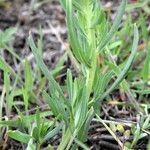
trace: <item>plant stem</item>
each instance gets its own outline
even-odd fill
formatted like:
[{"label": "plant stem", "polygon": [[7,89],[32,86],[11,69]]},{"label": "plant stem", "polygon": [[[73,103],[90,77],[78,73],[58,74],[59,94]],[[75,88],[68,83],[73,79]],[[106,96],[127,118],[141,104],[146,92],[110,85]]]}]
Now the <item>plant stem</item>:
[{"label": "plant stem", "polygon": [[92,93],[92,88],[95,74],[97,62],[97,60],[95,56],[93,57],[92,68],[88,69],[87,70],[87,79],[86,80],[87,90],[88,98],[87,96],[88,100],[90,97],[91,91]]},{"label": "plant stem", "polygon": [[40,144],[38,142],[36,145],[36,149],[39,150],[40,150]]},{"label": "plant stem", "polygon": [[89,38],[91,41],[90,40],[92,47],[91,45],[92,55],[91,61],[92,61],[90,70],[89,68],[85,69],[87,70],[87,80],[86,78],[87,92],[88,96],[87,99],[91,98],[90,97],[91,91],[92,93],[92,88],[95,75],[96,68],[97,64],[97,58],[96,45],[95,34],[94,30],[89,28]]},{"label": "plant stem", "polygon": [[71,135],[73,136],[71,137],[67,146],[66,150],[69,150],[71,146],[71,145],[73,142],[75,138],[76,134],[73,134],[75,135]]},{"label": "plant stem", "polygon": [[91,28],[93,10],[89,7],[89,3],[88,2],[86,7],[85,5],[85,10],[86,14],[85,15],[87,26],[87,36],[89,43],[90,47],[91,45],[91,50],[89,51],[91,59],[91,68],[86,68],[87,75],[86,78],[87,94],[87,99],[89,102],[90,95],[92,91],[93,83],[95,75],[95,73],[97,65],[97,58],[96,43],[95,29]]},{"label": "plant stem", "polygon": [[58,150],[65,150],[66,147],[70,140],[72,136],[72,134],[69,128],[68,128],[65,133],[63,137],[62,138],[60,145],[58,146]]}]

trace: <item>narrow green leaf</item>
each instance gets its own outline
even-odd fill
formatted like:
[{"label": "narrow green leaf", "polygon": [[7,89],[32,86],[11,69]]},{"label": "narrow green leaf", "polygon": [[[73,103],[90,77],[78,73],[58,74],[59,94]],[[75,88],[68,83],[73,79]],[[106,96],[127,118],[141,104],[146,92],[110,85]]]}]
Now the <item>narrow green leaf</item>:
[{"label": "narrow green leaf", "polygon": [[3,48],[4,48],[7,43],[11,40],[13,35],[17,30],[17,28],[9,28],[4,31],[5,32],[0,31],[0,47]]},{"label": "narrow green leaf", "polygon": [[96,100],[100,98],[101,94],[105,91],[106,87],[111,79],[112,79],[114,73],[111,71],[105,74],[106,75],[99,76],[99,77],[95,91],[94,95],[94,99]]},{"label": "narrow green leaf", "polygon": [[89,148],[82,142],[75,138],[74,140],[82,149],[86,150],[90,150],[90,148]]},{"label": "narrow green leaf", "polygon": [[101,42],[98,46],[97,49],[97,51],[101,51],[110,41],[115,33],[118,29],[120,23],[122,19],[123,15],[124,14],[127,3],[127,0],[122,0],[122,2],[118,11],[116,19],[114,22],[114,23],[111,28],[109,32],[106,36]]},{"label": "narrow green leaf", "polygon": [[[6,95],[9,96],[10,88],[10,81],[9,74],[7,70],[8,69],[5,69],[4,74],[4,83],[6,91]],[[8,98],[8,97],[7,96],[7,98]]]},{"label": "narrow green leaf", "polygon": [[66,9],[66,0],[60,0],[61,6],[62,6],[65,11]]},{"label": "narrow green leaf", "polygon": [[145,81],[147,81],[150,77],[149,78],[150,74],[150,44],[148,44],[147,49],[147,55],[145,60],[143,69],[142,70],[142,75]]},{"label": "narrow green leaf", "polygon": [[67,24],[69,34],[69,38],[73,52],[77,59],[82,63],[88,67],[90,67],[89,61],[90,60],[86,59],[85,55],[86,57],[86,53],[83,53],[83,51],[80,46],[80,42],[82,42],[78,40],[79,36],[78,38],[77,33],[79,31],[76,31],[75,20],[75,16],[73,14],[73,4],[72,0],[67,0],[66,3],[66,8]]},{"label": "narrow green leaf", "polygon": [[117,47],[121,46],[122,42],[120,39],[119,41],[117,41],[109,45],[109,49],[112,50],[110,49],[115,49]]},{"label": "narrow green leaf", "polygon": [[33,84],[33,76],[30,64],[28,60],[26,59],[24,64],[24,68],[25,80],[25,87],[26,91],[30,92],[32,90]]},{"label": "narrow green leaf", "polygon": [[75,115],[75,124],[78,129],[79,131],[82,126],[86,118],[87,112],[87,90],[85,86],[82,91],[82,97],[81,97],[79,105]]},{"label": "narrow green leaf", "polygon": [[22,88],[23,99],[24,101],[25,108],[26,114],[28,112],[28,108],[29,102],[28,103],[29,99],[28,93],[26,89]]},{"label": "narrow green leaf", "polygon": [[59,115],[59,111],[56,105],[54,100],[50,97],[46,91],[44,91],[43,94],[43,96],[46,101],[49,105],[54,115],[57,116]]},{"label": "narrow green leaf", "polygon": [[65,68],[64,63],[67,58],[67,52],[62,55],[64,56],[61,56],[61,57],[57,63],[55,67],[56,68],[52,70],[52,74],[55,78],[58,74],[59,76],[59,74],[61,71],[62,70]]},{"label": "narrow green leaf", "polygon": [[131,66],[133,61],[136,54],[137,49],[138,45],[139,36],[137,27],[136,26],[135,24],[134,26],[134,37],[133,44],[131,52],[131,55],[130,55],[126,64],[124,68],[116,80],[107,91],[103,94],[99,100],[100,101],[102,100],[117,87],[124,78],[126,74]]},{"label": "narrow green leaf", "polygon": [[78,138],[78,139],[82,141],[86,141],[87,139],[89,127],[92,120],[94,116],[94,111],[93,107],[88,111],[86,121],[85,122],[79,131]]},{"label": "narrow green leaf", "polygon": [[39,33],[38,44],[37,43],[38,47],[39,53],[40,54],[42,55],[43,45],[43,38],[42,29],[40,25]]},{"label": "narrow green leaf", "polygon": [[109,125],[108,127],[106,123],[105,125],[105,123],[96,113],[96,116],[100,122],[100,124],[101,122],[104,126],[113,137],[118,143],[121,147],[122,149],[123,147],[123,145],[121,141],[120,140],[109,127]]},{"label": "narrow green leaf", "polygon": [[53,78],[50,72],[44,63],[39,53],[38,47],[37,49],[36,47],[33,40],[32,36],[30,35],[28,39],[29,43],[35,57],[37,63],[44,74],[51,83],[52,83],[55,87],[56,85],[59,90],[60,88],[56,82]]},{"label": "narrow green leaf", "polygon": [[[18,127],[19,126],[20,118],[15,119],[17,120],[11,121],[12,120],[8,121],[0,121],[0,127],[7,126],[14,127]],[[30,123],[33,122],[36,116],[36,114],[32,114],[34,115],[24,116],[24,120],[26,123],[26,120],[29,120]],[[54,114],[50,111],[45,111],[47,112],[41,112],[40,115],[42,117],[46,117],[51,116]]]},{"label": "narrow green leaf", "polygon": [[53,131],[48,132],[44,138],[43,142],[45,142],[45,141],[50,139],[57,134],[58,134],[58,132],[62,129],[63,125],[63,123],[61,123],[61,124],[52,130]]},{"label": "narrow green leaf", "polygon": [[148,129],[146,128],[150,127],[150,117],[146,118],[146,119],[142,127],[144,129]]},{"label": "narrow green leaf", "polygon": [[39,129],[40,127],[40,113],[38,109],[36,112],[36,125]]},{"label": "narrow green leaf", "polygon": [[18,54],[17,54],[13,48],[9,47],[6,45],[4,45],[4,49],[6,50],[11,54],[18,60],[21,62],[22,60]]},{"label": "narrow green leaf", "polygon": [[133,9],[140,8],[144,7],[144,3],[140,3],[136,2],[138,3],[128,4],[127,6],[127,10],[132,10]]},{"label": "narrow green leaf", "polygon": [[142,36],[143,38],[145,43],[147,44],[149,37],[149,32],[147,27],[146,18],[145,18],[143,13],[141,13],[138,21],[139,21],[139,26],[140,24],[142,32]]},{"label": "narrow green leaf", "polygon": [[51,98],[44,90],[43,95],[43,96],[49,105],[52,111],[56,117],[59,115],[62,117],[60,118],[64,120],[67,125],[68,123],[68,114],[67,114],[65,105],[61,102],[61,104],[58,100],[57,97],[55,97]]},{"label": "narrow green leaf", "polygon": [[0,121],[0,127],[8,126],[13,127],[18,127],[18,123],[19,125],[18,121],[20,120],[13,121],[9,120],[11,121]]},{"label": "narrow green leaf", "polygon": [[150,89],[145,89],[147,90],[133,90],[133,91],[142,95],[146,95],[150,94]]},{"label": "narrow green leaf", "polygon": [[70,70],[68,70],[67,73],[67,88],[69,92],[69,99],[72,100],[73,96],[73,84],[71,83],[73,83],[72,79],[72,75]]},{"label": "narrow green leaf", "polygon": [[[0,58],[0,69],[4,71],[6,71],[6,70],[10,73],[16,78],[18,78],[18,77],[18,76],[14,70],[2,57],[1,55]],[[23,83],[20,78],[18,79],[19,81],[19,82]]]},{"label": "narrow green leaf", "polygon": [[62,99],[67,106],[70,107],[70,105],[68,101],[66,101],[66,99],[60,86],[59,85],[54,79],[52,75],[44,63],[42,59],[40,53],[39,55],[39,50],[37,49],[35,45],[32,37],[30,33],[30,35],[28,39],[29,43],[35,57],[37,63],[40,68],[48,80],[49,80],[50,84],[52,84],[53,88],[54,86],[55,88],[59,93]]},{"label": "narrow green leaf", "polygon": [[30,140],[30,139],[33,137],[29,135],[21,132],[17,130],[11,131],[10,129],[8,132],[8,136],[20,142],[25,143],[27,144]]}]

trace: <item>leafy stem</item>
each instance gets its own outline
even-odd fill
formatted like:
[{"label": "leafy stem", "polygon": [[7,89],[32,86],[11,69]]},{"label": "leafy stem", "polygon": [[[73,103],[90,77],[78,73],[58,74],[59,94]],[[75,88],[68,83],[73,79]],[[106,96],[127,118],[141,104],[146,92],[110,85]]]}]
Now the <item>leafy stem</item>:
[{"label": "leafy stem", "polygon": [[87,93],[88,94],[87,99],[89,100],[91,92],[92,92],[93,83],[95,75],[96,67],[97,63],[97,59],[96,44],[95,29],[91,28],[92,17],[91,13],[92,15],[92,12],[88,11],[88,6],[86,12],[87,12],[86,16],[87,22],[87,36],[89,37],[87,37],[89,41],[89,45],[91,45],[90,53],[91,57],[91,66],[90,68],[86,67],[87,77],[86,79]]}]

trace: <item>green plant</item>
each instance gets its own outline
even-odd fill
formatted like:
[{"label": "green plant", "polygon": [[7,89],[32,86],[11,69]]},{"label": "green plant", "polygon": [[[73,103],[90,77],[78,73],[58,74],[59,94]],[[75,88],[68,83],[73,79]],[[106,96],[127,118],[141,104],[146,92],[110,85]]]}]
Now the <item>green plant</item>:
[{"label": "green plant", "polygon": [[6,29],[6,30],[2,32],[1,30],[0,33],[0,48],[2,48],[8,51],[16,58],[20,61],[21,61],[18,55],[15,53],[13,49],[8,46],[9,41],[13,38],[13,34],[17,31],[17,28],[10,28]]},{"label": "green plant", "polygon": [[[96,116],[118,143],[121,148],[133,148],[142,137],[148,136],[147,130],[149,129],[149,119],[142,117],[141,122],[136,127],[132,127],[133,141],[128,146],[122,142],[104,122],[99,116],[100,109],[102,101],[108,98],[112,91],[121,87],[127,95],[131,103],[119,102],[115,103],[122,106],[134,107],[137,111],[137,112],[142,114],[141,107],[144,107],[146,115],[149,111],[145,109],[150,105],[143,104],[139,105],[134,96],[137,93],[143,93],[141,94],[150,93],[150,89],[146,89],[149,78],[149,41],[145,18],[141,15],[139,20],[142,31],[141,35],[143,38],[147,48],[147,53],[143,69],[138,70],[138,73],[143,82],[142,86],[134,85],[134,87],[129,81],[135,77],[134,69],[130,69],[133,62],[134,58],[139,58],[139,52],[137,52],[139,36],[137,26],[134,24],[134,32],[127,33],[133,28],[132,23],[132,17],[130,16],[122,29],[118,30],[121,21],[127,5],[127,12],[128,11],[133,8],[143,7],[142,3],[137,5],[127,4],[127,0],[122,0],[122,1],[116,18],[112,26],[98,0],[59,0],[66,14],[67,27],[68,31],[68,40],[70,45],[67,49],[68,54],[75,66],[79,72],[78,76],[74,79],[71,70],[68,69],[66,77],[66,82],[63,86],[55,81],[55,77],[64,66],[63,65],[66,53],[57,64],[55,69],[51,71],[47,68],[42,59],[42,51],[43,47],[42,42],[42,33],[40,28],[39,37],[36,47],[32,35],[30,34],[28,41],[36,60],[38,67],[34,74],[27,59],[21,60],[14,50],[8,46],[8,44],[16,30],[15,28],[10,28],[3,32],[0,32],[0,48],[8,50],[24,67],[24,75],[25,81],[22,80],[17,69],[17,74],[0,55],[0,68],[4,73],[4,88],[1,96],[0,111],[0,128],[2,129],[8,125],[8,136],[25,144],[28,150],[40,149],[41,145],[46,141],[50,139],[60,132],[61,138],[60,144],[58,147],[59,150],[70,149],[76,149],[80,147],[84,149],[89,149],[84,143],[86,142],[88,130],[92,119]],[[50,111],[42,112],[37,109],[34,115],[29,114],[29,105],[31,101],[39,105],[39,96],[42,90],[43,97],[49,105]],[[18,107],[18,103],[13,100],[17,96],[22,96],[22,101],[18,101],[24,106],[25,111],[22,113]],[[13,106],[17,112],[17,119],[14,121],[10,120],[10,113]],[[129,35],[130,42],[132,36],[134,37],[132,47],[130,43],[125,44],[126,35]],[[3,103],[5,103],[7,116],[3,117],[2,114]],[[104,58],[103,63],[99,66],[98,59],[100,55]],[[113,57],[114,54],[120,59],[119,64]],[[11,85],[10,80],[11,75],[14,78],[15,82]],[[127,57],[123,57],[121,53],[122,48],[124,50]],[[124,129],[121,124],[119,131],[123,133]],[[38,87],[33,86],[35,81],[38,82]],[[46,85],[46,78],[49,82],[47,87]],[[51,120],[45,118],[51,116]],[[132,90],[133,86],[136,90]],[[40,5],[44,3],[41,1]],[[51,145],[48,146],[52,149]]]},{"label": "green plant", "polygon": [[27,144],[27,147],[30,149],[39,149],[41,145],[42,144],[47,140],[48,140],[56,134],[58,133],[62,126],[62,124],[57,125],[56,123],[56,119],[49,121],[46,119],[44,118],[53,114],[50,112],[41,112],[37,111],[36,113],[37,114],[24,116],[25,115],[21,113],[17,107],[16,108],[16,109],[19,115],[18,119],[17,119],[14,121],[4,121],[0,122],[0,127],[4,127],[7,126],[15,128],[18,128],[15,130],[8,130],[8,136],[16,140],[25,144]]},{"label": "green plant", "polygon": [[131,149],[135,148],[133,147],[136,146],[137,142],[141,139],[145,137],[149,136],[149,134],[150,134],[148,130],[150,129],[150,119],[148,116],[147,118],[143,116],[141,116],[140,121],[136,126],[133,125],[131,129],[131,131],[134,137],[133,136],[133,141],[130,143],[128,142],[127,148]]},{"label": "green plant", "polygon": [[[103,67],[102,69],[98,66],[97,62],[97,58],[100,53],[106,54],[105,49],[111,40],[113,36],[117,31],[126,7],[127,1],[123,0],[119,9],[118,14],[114,23],[110,29],[110,22],[106,18],[105,14],[101,7],[99,7],[99,2],[90,0],[79,1],[75,0],[60,0],[61,3],[66,13],[68,32],[69,40],[70,44],[70,48],[72,52],[72,56],[79,64],[82,75],[73,80],[72,73],[68,69],[66,82],[67,90],[68,91],[64,91],[58,83],[54,79],[44,63],[41,57],[39,49],[35,45],[31,34],[29,38],[29,43],[32,50],[36,59],[37,63],[42,71],[49,81],[49,87],[50,95],[45,91],[43,92],[43,96],[49,105],[54,115],[58,118],[59,122],[63,122],[62,138],[61,142],[58,148],[59,150],[68,149],[71,147],[78,147],[73,142],[80,144],[81,147],[84,147],[81,143],[86,141],[87,136],[87,132],[91,121],[94,116],[99,110],[99,103],[103,100],[119,85],[126,75],[132,63],[135,56],[138,44],[138,31],[136,25],[134,27],[134,36],[133,47],[129,58],[126,63],[122,64],[124,69],[117,73],[112,69],[108,70],[107,72],[103,73]],[[108,88],[108,84],[114,76],[114,72],[117,76],[117,78],[113,84]],[[69,97],[65,96],[64,92],[68,93]]]},{"label": "green plant", "polygon": [[[14,28],[10,28],[0,33],[0,50],[3,51],[8,50],[9,53],[13,55],[13,57],[17,59],[22,67],[24,73],[21,77],[20,71],[17,67],[16,70],[9,65],[1,55],[0,58],[0,70],[3,75],[4,85],[2,89],[2,93],[0,96],[0,137],[1,141],[5,130],[8,131],[8,136],[21,142],[27,144],[31,145],[35,145],[34,148],[38,147],[49,138],[53,135],[57,133],[61,125],[57,125],[55,119],[49,122],[45,117],[53,115],[49,112],[37,112],[36,115],[31,115],[29,112],[29,106],[31,102],[37,104],[35,105],[40,105],[39,96],[46,84],[46,79],[42,75],[38,67],[34,72],[31,68],[30,62],[26,59],[20,59],[16,52],[9,47],[9,43],[13,37],[12,36],[17,30]],[[63,57],[59,60],[55,67],[51,72],[55,78],[58,74],[64,67],[63,65],[66,58],[66,52]],[[42,54],[42,37],[39,31],[40,40],[38,42],[38,46]],[[15,107],[16,113],[16,119],[12,121],[12,117],[11,112]],[[20,106],[24,106],[24,112],[20,111]],[[40,118],[37,124],[37,114]],[[38,125],[39,132],[35,129]],[[37,132],[39,133],[38,139],[36,136]],[[5,109],[6,115],[2,114]],[[20,99],[16,101],[16,97],[19,97]],[[55,130],[52,129],[56,126]],[[36,80],[36,85],[34,84]],[[19,137],[25,137],[24,138]],[[36,77],[35,75],[36,72]]]}]

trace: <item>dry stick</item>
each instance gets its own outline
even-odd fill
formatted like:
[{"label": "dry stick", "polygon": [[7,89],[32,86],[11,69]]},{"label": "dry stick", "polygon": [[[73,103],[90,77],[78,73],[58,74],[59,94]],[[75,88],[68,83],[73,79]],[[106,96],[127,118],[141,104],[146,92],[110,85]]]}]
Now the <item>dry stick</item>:
[{"label": "dry stick", "polygon": [[[140,109],[139,104],[137,103],[130,90],[126,90],[128,91],[125,91],[129,100],[137,111],[138,112],[140,113],[141,112]],[[107,46],[106,49],[107,50],[109,59],[111,60],[116,67],[118,67],[115,60],[114,60],[112,55]],[[127,82],[125,79],[123,81]]]},{"label": "dry stick", "polygon": [[[115,141],[114,137],[112,135],[104,134],[99,135],[101,136],[97,136],[93,138],[95,139],[89,138],[89,140],[94,141],[107,140],[111,141]],[[118,139],[123,140],[124,140],[124,136],[119,136]],[[130,139],[133,140],[133,136],[130,136]]]},{"label": "dry stick", "polygon": [[145,130],[146,129],[142,129],[142,131],[146,133],[150,136],[150,132]]},{"label": "dry stick", "polygon": [[[6,144],[8,140],[8,135],[7,134],[5,135],[4,140],[4,144]],[[7,133],[8,129],[10,128],[7,126],[5,128],[5,133]],[[6,116],[5,115],[5,120],[8,121],[8,117]]]},{"label": "dry stick", "polygon": [[123,148],[124,147],[122,142],[120,140],[111,130],[104,122],[96,113],[97,119],[98,117],[99,122],[101,122],[109,132],[114,138],[118,143],[122,150]]},{"label": "dry stick", "polygon": [[5,93],[6,92],[5,87],[3,87],[2,96],[1,94],[0,103],[0,122],[2,118],[2,111],[4,99]]},{"label": "dry stick", "polygon": [[[2,112],[4,99],[5,93],[6,92],[5,87],[3,87],[2,94],[0,98],[0,122],[2,119]],[[0,127],[0,141],[2,137],[2,129]]]},{"label": "dry stick", "polygon": [[116,150],[120,148],[116,145],[106,141],[104,141],[103,140],[99,142],[100,146],[101,144],[103,148],[104,146],[111,149],[115,149]]},{"label": "dry stick", "polygon": [[[119,123],[119,121],[108,120],[104,120],[102,121],[106,124],[108,124],[112,123],[116,125],[121,124],[126,125],[124,126],[132,127],[133,124],[136,124],[136,122],[126,121],[122,120],[121,119]],[[91,119],[94,121],[99,122],[99,120],[94,118],[95,119]]]}]

